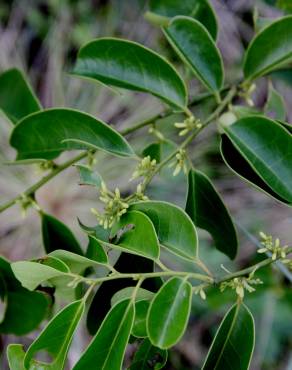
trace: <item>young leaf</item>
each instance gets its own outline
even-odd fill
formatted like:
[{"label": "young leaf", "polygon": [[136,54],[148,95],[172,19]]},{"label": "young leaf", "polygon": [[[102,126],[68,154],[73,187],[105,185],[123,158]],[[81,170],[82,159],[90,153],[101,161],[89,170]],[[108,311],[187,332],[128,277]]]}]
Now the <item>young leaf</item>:
[{"label": "young leaf", "polygon": [[292,136],[279,124],[267,118],[258,116],[251,116],[239,120],[230,126],[223,128],[226,134],[236,148],[254,170],[270,188],[289,203],[292,203],[292,173],[291,169],[292,161]]},{"label": "young leaf", "polygon": [[0,75],[0,108],[6,115],[14,124],[24,117],[34,112],[38,111],[42,109],[40,104],[26,80],[24,78],[22,72],[14,68],[8,70],[4,72]]},{"label": "young leaf", "polygon": [[[132,210],[128,212],[122,216],[119,222],[113,227],[112,231],[112,235],[117,235],[122,228],[122,232],[121,236],[118,236],[118,240],[115,244],[135,254],[139,255],[155,260],[159,258],[160,249],[159,248],[159,242],[156,234],[155,229],[149,217],[141,212]],[[115,245],[110,245],[115,249]]]},{"label": "young leaf", "polygon": [[68,227],[63,223],[54,217],[43,212],[41,213],[42,229],[42,234],[45,251],[49,253],[57,249],[66,250],[83,256],[83,252],[78,241],[76,239],[74,235]]},{"label": "young leaf", "polygon": [[146,92],[153,94],[169,104],[184,111],[187,101],[187,95],[184,83],[174,68],[166,60],[156,53],[149,49],[137,43],[125,40],[112,38],[102,38],[90,42],[80,49],[73,74],[94,79],[106,84],[131,90]]},{"label": "young leaf", "polygon": [[192,17],[196,19],[203,24],[210,33],[213,39],[216,39],[217,33],[217,22],[216,18],[215,13],[208,0],[190,0],[186,1],[168,0],[150,0],[149,7],[151,12],[165,18],[163,24],[169,20],[166,18],[171,18],[177,16],[188,16]]},{"label": "young leaf", "polygon": [[250,312],[244,304],[235,304],[226,314],[217,332],[210,349],[204,364],[201,370],[232,370],[236,369],[241,370],[248,370],[254,347],[254,323],[253,318]]},{"label": "young leaf", "polygon": [[131,205],[130,210],[137,210],[147,215],[152,222],[156,231],[160,243],[170,251],[178,255],[183,258],[192,260],[195,259],[198,247],[198,243],[196,230],[189,216],[180,208],[170,203],[159,201],[146,201],[144,202],[138,202]]},{"label": "young leaf", "polygon": [[25,353],[21,344],[9,344],[7,348],[7,356],[9,367],[10,370],[25,370],[23,364]]},{"label": "young leaf", "polygon": [[89,235],[88,238],[89,241],[88,244],[86,252],[86,257],[97,262],[101,264],[107,264],[108,262],[108,257],[105,251],[102,246],[95,237]]},{"label": "young leaf", "polygon": [[151,368],[158,370],[163,369],[166,364],[168,354],[166,350],[158,348],[153,346],[149,339],[144,339],[142,343],[135,354],[132,364],[128,370],[148,370]]},{"label": "young leaf", "polygon": [[66,273],[41,263],[26,261],[18,261],[11,264],[12,271],[17,279],[21,282],[22,286],[32,291],[38,287],[41,283],[60,276],[64,276]]},{"label": "young leaf", "polygon": [[200,171],[194,170],[190,170],[188,177],[188,191],[186,205],[186,211],[193,221],[195,225],[208,231],[212,236],[215,242],[215,247],[230,258],[234,259],[236,255],[238,246],[238,242],[235,227],[228,211],[220,196],[208,177]]},{"label": "young leaf", "polygon": [[132,300],[124,300],[112,308],[107,315],[97,333],[73,369],[74,370],[83,370],[93,368],[93,367],[100,370],[120,370],[122,367],[122,362],[133,324],[135,312],[135,309]]},{"label": "young leaf", "polygon": [[245,54],[244,69],[244,75],[246,79],[251,80],[266,74],[287,64],[292,60],[292,16],[287,16],[277,20],[260,31],[251,42]]},{"label": "young leaf", "polygon": [[44,366],[43,364],[35,360],[36,354],[42,351],[46,351],[52,358],[51,362],[45,363],[45,368],[52,370],[60,370],[64,369],[67,355],[72,339],[75,330],[84,312],[85,306],[84,300],[79,300],[70,304],[60,311],[48,324],[27,350],[24,360],[24,365],[26,368],[30,368],[31,364],[38,364],[38,366]]},{"label": "young leaf", "polygon": [[[10,263],[4,259],[0,257],[0,271],[6,286],[6,305],[5,314],[1,323],[0,324],[0,333],[23,335],[28,333],[35,329],[45,317],[48,311],[48,307],[50,302],[44,294],[37,292],[32,292],[22,287],[19,281],[15,277],[12,271]],[[28,305],[31,309],[27,309]]]},{"label": "young leaf", "polygon": [[48,255],[59,259],[65,263],[69,268],[71,273],[77,274],[81,274],[86,268],[91,267],[95,267],[100,265],[100,263],[96,262],[96,261],[68,251],[64,250],[56,250],[52,252]]},{"label": "young leaf", "polygon": [[62,151],[77,149],[90,149],[101,150],[118,156],[127,157],[135,155],[132,149],[125,139],[120,134],[103,122],[90,115],[77,110],[61,108],[54,108],[31,114],[23,119],[15,126],[10,139],[10,144],[18,151],[17,159],[27,159],[34,158],[53,159],[60,155]]},{"label": "young leaf", "polygon": [[228,137],[224,134],[221,138],[220,152],[225,163],[235,174],[254,186],[258,189],[264,192],[268,195],[283,203],[287,204],[288,202],[271,189],[254,170],[252,167],[234,146]]},{"label": "young leaf", "polygon": [[[114,294],[111,300],[111,305],[113,306],[117,303],[125,299],[130,299],[132,296],[135,288],[134,286],[132,287],[128,287],[121,290]],[[139,288],[136,294],[135,299],[136,302],[142,300],[149,300],[149,301],[154,297],[154,293],[145,289],[141,288]]]},{"label": "young leaf", "polygon": [[185,332],[190,313],[192,293],[192,289],[191,284],[184,279],[173,277],[162,286],[152,301],[148,312],[147,323],[147,329],[149,338],[153,345],[163,349],[169,348],[177,343]]},{"label": "young leaf", "polygon": [[102,179],[99,173],[96,171],[91,170],[89,167],[81,164],[77,164],[74,166],[78,169],[80,178],[80,185],[89,185],[94,186],[98,188],[100,188],[102,180]]},{"label": "young leaf", "polygon": [[212,92],[217,92],[222,88],[224,76],[222,59],[220,53],[208,32],[202,24],[196,20],[185,16],[177,16],[169,22],[168,26],[163,28],[165,34],[168,40],[174,49],[185,63],[189,66],[191,70],[200,81]]},{"label": "young leaf", "polygon": [[271,83],[269,85],[269,89],[268,98],[264,108],[265,114],[271,118],[276,120],[285,121],[286,117],[286,111],[285,102],[283,98],[275,89]]}]

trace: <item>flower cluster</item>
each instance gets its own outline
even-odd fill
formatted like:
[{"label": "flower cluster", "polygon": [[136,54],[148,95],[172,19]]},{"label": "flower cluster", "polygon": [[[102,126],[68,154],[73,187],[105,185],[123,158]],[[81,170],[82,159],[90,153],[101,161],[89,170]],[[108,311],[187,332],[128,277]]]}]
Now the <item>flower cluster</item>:
[{"label": "flower cluster", "polygon": [[150,156],[146,156],[148,157],[145,157],[140,161],[133,174],[131,178],[131,180],[136,179],[140,177],[145,177],[145,178],[152,174],[152,173],[155,169],[156,165],[156,161],[155,159],[151,160]]},{"label": "flower cluster", "polygon": [[173,176],[177,176],[180,172],[182,169],[184,173],[187,174],[187,168],[186,161],[187,157],[186,152],[184,149],[180,149],[176,155],[176,160],[172,162],[169,166],[169,168],[176,166],[173,172]]},{"label": "flower cluster", "polygon": [[100,225],[101,225],[106,229],[112,227],[115,222],[119,221],[120,217],[127,212],[129,206],[121,197],[120,192],[118,188],[116,188],[114,193],[113,193],[107,189],[106,185],[103,181],[101,184],[100,197],[99,199],[105,204],[104,208],[104,212],[102,213],[97,210],[93,208],[91,209],[92,213],[96,215]]},{"label": "flower cluster", "polygon": [[270,252],[272,255],[272,260],[275,260],[280,258],[285,260],[286,256],[286,252],[288,248],[288,246],[282,246],[281,247],[279,238],[276,238],[275,241],[271,235],[266,235],[265,233],[261,232],[260,231],[260,236],[262,239],[261,244],[264,246],[258,250],[258,253],[263,253]]},{"label": "flower cluster", "polygon": [[181,129],[183,129],[179,132],[179,136],[183,136],[195,129],[200,129],[202,126],[200,119],[198,119],[193,116],[186,118],[183,122],[177,123],[174,124],[175,127]]},{"label": "flower cluster", "polygon": [[138,201],[139,200],[145,201],[149,199],[144,193],[143,188],[143,183],[142,185],[141,183],[137,185],[137,188],[135,193],[135,197]]},{"label": "flower cluster", "polygon": [[247,86],[243,86],[242,85],[243,89],[239,94],[246,102],[250,107],[253,107],[254,105],[254,103],[251,97],[252,93],[256,90],[256,86],[255,84],[251,84]]},{"label": "flower cluster", "polygon": [[206,300],[206,294],[204,290],[204,284],[203,284],[193,287],[193,291],[195,295],[198,295],[199,294],[202,300]]},{"label": "flower cluster", "polygon": [[231,280],[223,282],[220,285],[220,291],[223,292],[226,288],[230,288],[236,291],[236,293],[242,300],[244,296],[244,291],[246,290],[251,293],[255,291],[255,288],[252,287],[252,285],[258,285],[263,283],[260,279],[255,279],[253,278],[254,272],[253,272],[247,277],[241,277],[235,278]]}]

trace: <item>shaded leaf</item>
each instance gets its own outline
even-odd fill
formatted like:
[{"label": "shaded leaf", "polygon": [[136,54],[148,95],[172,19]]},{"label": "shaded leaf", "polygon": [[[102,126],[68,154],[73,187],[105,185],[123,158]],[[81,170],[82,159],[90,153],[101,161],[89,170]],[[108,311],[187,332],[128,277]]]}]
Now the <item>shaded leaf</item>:
[{"label": "shaded leaf", "polygon": [[89,235],[88,238],[89,242],[88,243],[86,254],[86,257],[99,263],[103,264],[107,264],[108,262],[108,257],[102,246],[95,237]]},{"label": "shaded leaf", "polygon": [[222,59],[220,53],[208,32],[202,24],[196,20],[189,17],[176,17],[170,21],[168,26],[163,28],[165,34],[168,40],[174,49],[185,63],[189,66],[191,70],[195,75],[210,91],[217,92],[222,88],[224,76]]},{"label": "shaded leaf", "polygon": [[[112,306],[121,301],[125,299],[128,299],[132,297],[135,288],[134,286],[132,287],[128,287],[121,290],[114,294],[111,300],[111,304]],[[154,297],[154,293],[145,289],[141,288],[140,287],[136,293],[135,300],[136,302],[142,300],[150,300]]]},{"label": "shaded leaf", "polygon": [[6,283],[4,277],[1,272],[1,269],[0,272],[0,324],[4,319],[7,307],[7,290]]},{"label": "shaded leaf", "polygon": [[100,188],[102,180],[102,179],[99,173],[96,171],[91,170],[88,166],[80,164],[76,164],[75,167],[78,169],[80,178],[80,185],[90,185],[95,186],[98,188]]},{"label": "shaded leaf", "polygon": [[266,115],[273,119],[285,121],[286,117],[286,111],[285,102],[283,98],[274,88],[272,84],[270,82],[269,87],[269,89],[268,98],[264,108],[265,115]]},{"label": "shaded leaf", "polygon": [[208,231],[212,236],[215,242],[215,247],[220,251],[227,255],[229,258],[234,259],[236,255],[238,246],[238,242],[235,227],[228,211],[220,196],[210,180],[206,175],[199,171],[190,169],[188,177],[188,191],[186,205],[186,211],[193,221],[195,225]]},{"label": "shaded leaf", "polygon": [[4,72],[0,75],[0,108],[11,121],[14,124],[24,117],[34,112],[38,111],[42,109],[40,104],[34,93],[22,74],[22,72],[17,69],[13,68],[8,70]]},{"label": "shaded leaf", "polygon": [[248,370],[254,347],[254,323],[253,318],[250,312],[244,304],[239,305],[235,304],[226,314],[217,332],[210,349],[204,364],[201,370],[232,370],[236,369],[241,370]]},{"label": "shaded leaf", "polygon": [[235,147],[230,140],[226,135],[222,135],[220,149],[222,157],[225,163],[234,173],[260,190],[273,197],[279,201],[284,203],[288,202],[271,189],[254,170],[250,164],[246,160]]},{"label": "shaded leaf", "polygon": [[153,94],[169,104],[183,110],[187,102],[187,95],[185,86],[182,80],[173,67],[163,58],[158,54],[147,48],[135,42],[120,39],[110,38],[102,38],[90,42],[80,49],[73,74],[94,79],[106,84],[131,90],[146,92]]},{"label": "shaded leaf", "polygon": [[44,246],[47,253],[50,253],[55,250],[58,249],[66,250],[78,254],[83,255],[83,252],[81,248],[79,243],[69,228],[63,223],[59,220],[52,216],[42,212],[41,214],[42,228],[42,234]]},{"label": "shaded leaf", "polygon": [[267,118],[258,116],[251,116],[239,120],[228,127],[223,127],[225,132],[236,148],[251,166],[254,170],[270,188],[289,203],[292,203],[292,173],[291,169],[292,161],[292,136],[279,124]]},{"label": "shaded leaf", "polygon": [[190,0],[186,1],[168,0],[150,0],[149,7],[150,11],[163,17],[171,18],[177,16],[188,16],[192,17],[196,19],[203,24],[210,33],[214,40],[216,39],[217,33],[217,22],[216,18],[215,13],[209,2],[206,0]]},{"label": "shaded leaf", "polygon": [[158,348],[152,345],[152,344],[148,339],[144,339],[142,343],[139,347],[135,354],[132,364],[128,370],[148,370],[152,368],[155,370],[163,369],[166,364],[168,354],[166,350]]},{"label": "shaded leaf", "polygon": [[131,331],[134,319],[135,311],[133,302],[130,300],[123,300],[123,301],[114,306],[107,315],[95,336],[73,369],[74,370],[80,370],[92,368],[92,366],[100,370],[120,370],[122,367],[122,362]]},{"label": "shaded leaf", "polygon": [[191,284],[184,279],[173,277],[162,286],[152,301],[148,312],[147,323],[147,329],[149,338],[153,345],[163,349],[169,348],[177,343],[185,332],[190,313],[192,293],[192,289]]},{"label": "shaded leaf", "polygon": [[244,68],[244,75],[246,79],[251,80],[266,74],[285,65],[292,60],[292,16],[286,16],[275,21],[260,31],[250,43],[245,55]]},{"label": "shaded leaf", "polygon": [[42,351],[46,351],[53,359],[47,363],[39,363],[42,369],[59,370],[64,369],[66,358],[72,339],[75,330],[81,318],[85,308],[84,300],[79,300],[70,304],[60,311],[48,324],[27,350],[24,360],[24,364],[26,368],[29,368],[33,359],[33,364],[37,363],[39,362],[34,360],[37,354]]},{"label": "shaded leaf", "polygon": [[140,338],[147,337],[147,334],[146,321],[148,310],[150,306],[150,301],[148,300],[139,300],[139,301],[135,303],[135,318],[132,330],[132,334],[136,337]]},{"label": "shaded leaf", "polygon": [[124,157],[134,156],[134,152],[125,139],[117,132],[103,122],[90,115],[77,110],[61,108],[54,108],[31,114],[23,119],[15,126],[10,139],[10,144],[18,151],[17,159],[27,159],[34,158],[53,159],[60,155],[62,151],[77,149],[90,149],[101,150],[116,155]]},{"label": "shaded leaf", "polygon": [[180,208],[170,203],[159,201],[146,201],[144,202],[138,202],[131,205],[129,209],[139,211],[147,215],[152,222],[156,231],[160,243],[170,251],[178,255],[183,258],[192,260],[195,259],[198,247],[198,243],[196,230],[189,216]]}]

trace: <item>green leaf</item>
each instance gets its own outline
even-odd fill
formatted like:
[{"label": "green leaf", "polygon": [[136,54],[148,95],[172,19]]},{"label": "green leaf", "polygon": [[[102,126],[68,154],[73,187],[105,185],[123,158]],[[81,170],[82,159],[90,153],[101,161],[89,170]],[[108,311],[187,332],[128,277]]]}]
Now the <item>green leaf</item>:
[{"label": "green leaf", "polygon": [[52,216],[42,212],[41,214],[42,228],[42,234],[44,247],[46,252],[49,253],[57,249],[66,250],[83,256],[83,252],[81,248],[79,243],[69,228],[63,223],[59,220]]},{"label": "green leaf", "polygon": [[292,60],[292,16],[287,16],[277,20],[260,31],[251,42],[245,54],[244,69],[244,75],[246,79],[251,80],[266,74],[287,64]]},{"label": "green leaf", "polygon": [[236,369],[241,370],[248,370],[254,347],[254,323],[253,318],[250,312],[244,304],[239,305],[235,304],[226,314],[217,332],[210,349],[204,364],[202,370],[232,370]]},{"label": "green leaf", "polygon": [[173,106],[182,110],[186,107],[187,101],[187,95],[184,83],[172,65],[158,54],[147,48],[135,42],[120,39],[110,38],[101,38],[90,42],[80,49],[75,67],[73,73],[80,76],[87,77],[97,80],[105,84],[136,91],[148,92]]},{"label": "green leaf", "polygon": [[191,70],[200,81],[212,92],[217,92],[222,88],[224,76],[223,65],[221,55],[209,33],[201,23],[189,17],[181,16],[180,17],[176,17],[170,21],[168,26],[163,28],[165,34],[168,40],[174,49],[185,63],[189,66]]},{"label": "green leaf", "polygon": [[116,155],[124,157],[134,156],[134,152],[128,143],[119,133],[103,122],[88,114],[76,110],[61,108],[54,108],[31,114],[23,119],[15,126],[10,139],[10,144],[18,151],[17,159],[27,159],[34,158],[53,159],[60,155],[63,151],[77,149],[88,149],[101,150]]},{"label": "green leaf", "polygon": [[97,171],[94,171],[87,166],[85,165],[80,164],[76,164],[75,167],[78,169],[80,178],[80,185],[89,185],[94,186],[98,188],[100,188],[102,180],[101,176],[100,175]]},{"label": "green leaf", "polygon": [[7,289],[5,280],[3,275],[2,274],[1,269],[0,272],[0,324],[3,322],[7,308]]},{"label": "green leaf", "polygon": [[24,117],[34,112],[38,111],[42,109],[40,104],[38,100],[27,82],[24,78],[22,72],[18,70],[13,68],[8,70],[4,72],[0,75],[0,108],[11,121],[14,124]]},{"label": "green leaf", "polygon": [[217,33],[217,22],[214,10],[213,9],[207,0],[190,0],[186,1],[168,0],[150,0],[149,7],[150,11],[163,17],[172,18],[176,16],[188,16],[192,17],[196,19],[203,24],[210,33],[214,40],[216,39]]},{"label": "green leaf", "polygon": [[41,283],[60,276],[64,276],[66,273],[41,263],[26,261],[18,261],[11,264],[11,267],[17,279],[21,282],[22,286],[32,291],[38,287]]},{"label": "green leaf", "polygon": [[147,215],[152,222],[156,231],[160,243],[170,251],[178,255],[183,258],[194,260],[198,249],[198,243],[196,230],[189,216],[180,208],[170,203],[159,201],[147,201],[143,202],[138,202],[131,205],[129,209],[139,211]]},{"label": "green leaf", "polygon": [[[112,306],[121,301],[125,299],[128,299],[132,297],[135,289],[134,285],[133,287],[128,287],[118,291],[118,292],[114,294],[111,300],[111,304]],[[141,288],[140,287],[136,293],[135,300],[136,302],[142,300],[150,300],[154,297],[154,293],[145,289]]]},{"label": "green leaf", "polygon": [[7,355],[9,367],[10,370],[25,370],[23,363],[24,359],[25,353],[21,344],[9,344],[7,348]]},{"label": "green leaf", "polygon": [[89,240],[86,253],[86,257],[99,263],[103,264],[107,264],[108,262],[108,257],[102,246],[95,237],[89,235],[88,238]]},{"label": "green leaf", "polygon": [[136,337],[141,338],[147,337],[147,332],[146,321],[148,310],[150,305],[150,301],[148,300],[141,300],[135,303],[135,318],[132,330],[132,334]]},{"label": "green leaf", "polygon": [[120,370],[122,367],[122,362],[133,324],[135,312],[134,305],[132,300],[123,300],[123,301],[114,306],[107,315],[97,333],[73,369],[74,370],[83,370],[92,368],[93,365],[95,369],[103,370]]},{"label": "green leaf", "polygon": [[144,339],[142,343],[135,354],[134,358],[129,370],[149,370],[151,367],[155,370],[163,369],[166,364],[168,354],[167,350],[161,349],[154,346],[152,344],[148,339]]},{"label": "green leaf", "polygon": [[[84,300],[79,300],[70,304],[60,311],[48,324],[37,338],[27,350],[24,360],[24,364],[26,368],[30,368],[31,363],[38,363],[41,369],[54,370],[60,370],[64,369],[67,355],[72,339],[75,330],[84,312],[85,306]],[[53,359],[47,363],[35,361],[36,355],[42,351],[46,351]]]},{"label": "green leaf", "polygon": [[24,335],[37,328],[48,312],[48,308],[50,301],[43,293],[36,292],[32,292],[22,287],[20,283],[13,274],[10,263],[4,259],[0,257],[0,271],[5,283],[7,291],[7,295],[6,298],[7,302],[4,319],[0,324],[0,333],[20,335]]},{"label": "green leaf", "polygon": [[254,186],[258,189],[264,192],[270,196],[283,203],[287,204],[287,201],[272,190],[262,179],[254,170],[250,164],[246,160],[235,147],[230,140],[226,135],[222,135],[221,140],[220,151],[223,159],[225,163],[235,174]]},{"label": "green leaf", "polygon": [[69,268],[71,272],[75,274],[79,274],[83,273],[85,269],[89,267],[93,267],[100,266],[100,263],[96,261],[65,250],[55,250],[48,255],[52,256],[57,258],[64,262]]},{"label": "green leaf", "polygon": [[112,235],[115,235],[121,232],[123,233],[119,236],[118,234],[118,239],[115,245],[111,244],[109,245],[113,248],[117,247],[117,245],[124,250],[125,249],[131,253],[139,255],[155,260],[159,259],[159,255],[160,251],[159,246],[159,242],[156,234],[155,229],[149,217],[141,212],[132,210],[128,212],[122,216],[119,222],[113,227],[112,231]]},{"label": "green leaf", "polygon": [[177,343],[185,332],[190,313],[192,293],[192,289],[191,284],[184,279],[173,277],[162,286],[152,301],[148,312],[147,323],[147,329],[149,337],[154,346],[164,349],[171,347]]},{"label": "green leaf", "polygon": [[286,111],[285,102],[283,98],[274,88],[272,84],[270,82],[269,87],[269,89],[268,98],[264,108],[265,115],[269,116],[270,118],[278,120],[285,121],[286,117]]},{"label": "green leaf", "polygon": [[171,153],[177,147],[175,143],[169,140],[162,140],[164,141],[155,142],[150,144],[145,148],[143,149],[142,154],[143,157],[150,156],[151,160],[155,159],[157,163],[159,163]]},{"label": "green leaf", "polygon": [[186,211],[193,221],[195,225],[208,231],[212,236],[215,242],[215,247],[230,258],[234,259],[236,255],[238,246],[238,242],[235,227],[228,211],[220,196],[210,180],[206,175],[199,171],[195,170],[190,170],[188,177],[188,191],[186,205]]},{"label": "green leaf", "polygon": [[226,134],[236,148],[253,169],[272,190],[289,203],[292,203],[292,173],[291,169],[292,161],[292,136],[279,124],[267,118],[258,116],[251,116],[239,120],[228,127],[223,127]]}]

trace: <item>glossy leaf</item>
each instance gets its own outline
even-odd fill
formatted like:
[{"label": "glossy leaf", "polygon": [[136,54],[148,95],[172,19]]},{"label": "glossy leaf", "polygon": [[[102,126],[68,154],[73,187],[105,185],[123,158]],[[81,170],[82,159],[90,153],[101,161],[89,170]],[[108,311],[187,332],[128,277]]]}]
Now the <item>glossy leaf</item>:
[{"label": "glossy leaf", "polygon": [[144,202],[138,202],[131,205],[130,210],[137,210],[147,215],[152,222],[156,231],[160,243],[170,251],[178,255],[183,258],[192,260],[195,259],[198,247],[198,243],[196,230],[189,216],[180,208],[170,203],[159,201],[146,201]]},{"label": "glossy leaf", "polygon": [[80,178],[80,185],[89,185],[94,186],[98,188],[100,188],[102,180],[102,179],[99,173],[96,171],[91,170],[89,167],[81,164],[78,164],[74,166],[78,169]]},{"label": "glossy leaf", "polygon": [[250,312],[244,304],[239,305],[235,304],[228,312],[225,316],[217,332],[210,349],[205,362],[201,370],[232,370],[236,369],[241,370],[248,370],[254,347],[254,323],[253,318]]},{"label": "glossy leaf", "polygon": [[29,369],[32,361],[35,367],[35,363],[38,363],[35,359],[36,354],[42,351],[47,352],[52,358],[48,363],[39,362],[39,365],[42,369],[53,370],[60,370],[64,369],[67,355],[72,339],[75,330],[84,312],[85,306],[83,299],[70,304],[63,309],[55,316],[53,318],[27,350],[24,360],[24,366]]},{"label": "glossy leaf", "polygon": [[52,256],[57,258],[64,262],[69,268],[71,272],[75,274],[79,274],[83,273],[86,268],[91,267],[96,267],[100,265],[100,263],[96,262],[96,261],[74,253],[64,250],[56,250],[52,252],[51,252],[49,256]]},{"label": "glossy leaf", "polygon": [[77,149],[90,149],[101,150],[116,155],[124,157],[134,156],[134,152],[125,139],[108,125],[92,116],[76,110],[61,108],[54,108],[35,113],[28,116],[23,119],[15,126],[10,139],[10,144],[18,151],[17,159],[27,159],[34,158],[53,159],[60,155],[62,151]]},{"label": "glossy leaf", "polygon": [[7,356],[9,367],[10,370],[25,370],[23,364],[25,353],[21,344],[9,344],[7,348]]},{"label": "glossy leaf", "polygon": [[102,38],[90,42],[81,48],[78,55],[77,62],[73,71],[75,75],[92,78],[105,84],[132,90],[151,93],[171,105],[183,110],[187,102],[187,95],[185,86],[182,80],[175,70],[166,60],[156,53],[140,44],[125,40],[112,38]]},{"label": "glossy leaf", "polygon": [[128,370],[148,370],[152,368],[156,370],[163,369],[166,364],[167,360],[167,351],[163,349],[158,348],[152,345],[152,344],[148,339],[144,339],[142,343],[139,347],[135,354],[132,364]]},{"label": "glossy leaf", "polygon": [[217,33],[217,22],[216,18],[215,13],[208,0],[190,0],[186,1],[168,0],[150,0],[149,7],[150,11],[163,17],[172,18],[176,16],[188,16],[192,17],[196,19],[203,24],[210,33],[214,40],[216,39]]},{"label": "glossy leaf", "polygon": [[225,163],[234,173],[260,190],[271,196],[279,201],[287,204],[287,201],[272,190],[262,179],[254,170],[252,167],[234,146],[230,140],[226,135],[222,135],[220,149],[222,157]]},{"label": "glossy leaf", "polygon": [[63,223],[59,220],[52,216],[45,213],[41,213],[43,245],[44,244],[46,253],[50,253],[55,250],[58,249],[66,250],[78,254],[83,255],[83,252],[81,248],[79,243],[69,228]]},{"label": "glossy leaf", "polygon": [[292,173],[291,169],[292,161],[292,136],[279,124],[267,118],[258,116],[251,116],[239,120],[228,127],[223,127],[225,132],[236,148],[245,159],[249,163],[253,169],[272,190],[289,203],[292,203]]},{"label": "glossy leaf", "polygon": [[[6,301],[7,303],[4,317],[0,325],[0,333],[20,335],[25,335],[38,327],[47,314],[50,301],[43,293],[37,292],[32,292],[22,287],[20,283],[13,274],[10,263],[4,259],[0,257],[0,271],[5,282],[7,290]],[[31,309],[27,309],[28,305]]]},{"label": "glossy leaf", "polygon": [[229,258],[234,259],[236,255],[238,246],[238,242],[235,227],[228,211],[220,196],[210,180],[206,175],[199,171],[195,170],[190,170],[188,177],[188,191],[186,205],[186,211],[193,221],[195,225],[208,231],[212,236],[215,242],[215,247],[220,251],[227,255]]},{"label": "glossy leaf", "polygon": [[[107,281],[102,284],[96,292],[89,308],[87,319],[87,326],[90,334],[95,334],[104,318],[110,309],[111,307],[111,300],[114,294],[125,288],[135,286],[136,282],[132,279],[116,279],[118,280]],[[152,260],[132,254],[122,253],[121,254],[114,266],[116,270],[122,273],[133,273],[154,272],[154,264]],[[162,283],[160,278],[151,278],[145,280],[142,285],[143,288],[155,293],[158,290]],[[102,305],[99,303],[102,302]]]},{"label": "glossy leaf", "polygon": [[41,110],[41,106],[38,100],[23,75],[22,72],[17,69],[13,68],[8,70],[4,72],[0,75],[0,108],[11,121],[14,124],[24,117],[34,112]]},{"label": "glossy leaf", "polygon": [[250,44],[246,52],[244,64],[244,75],[246,79],[251,80],[266,74],[287,64],[292,61],[292,16],[287,16],[277,20],[259,32]]},{"label": "glossy leaf", "polygon": [[[130,299],[132,296],[135,288],[134,286],[132,287],[128,287],[121,290],[114,294],[111,300],[111,304],[112,306],[121,301],[125,299]],[[141,288],[140,287],[136,293],[135,301],[146,300],[150,300],[154,297],[154,293],[145,289]]]},{"label": "glossy leaf", "polygon": [[22,286],[30,290],[34,290],[43,282],[60,276],[64,276],[65,273],[61,271],[41,263],[36,262],[24,261],[18,261],[11,264],[11,267],[17,279],[21,282]]},{"label": "glossy leaf", "polygon": [[189,17],[181,17],[176,17],[170,21],[168,26],[163,28],[166,36],[171,45],[181,58],[190,68],[195,75],[210,91],[217,92],[222,88],[224,76],[222,59],[220,53],[208,32],[202,24],[196,20]]},{"label": "glossy leaf", "polygon": [[122,367],[122,362],[131,331],[134,319],[135,311],[133,302],[130,300],[124,300],[113,307],[106,317],[97,333],[73,369],[74,370],[81,370],[90,369],[94,364],[94,368],[101,370],[120,370]]},{"label": "glossy leaf", "polygon": [[150,301],[148,300],[139,300],[139,301],[135,303],[135,318],[132,330],[132,334],[136,337],[141,338],[147,337],[147,332],[146,321],[148,310],[150,305]]},{"label": "glossy leaf", "polygon": [[269,91],[267,101],[264,108],[265,114],[266,115],[273,119],[279,120],[281,121],[285,121],[286,117],[286,111],[285,102],[283,98],[272,85],[271,83],[269,86]]},{"label": "glossy leaf", "polygon": [[107,264],[108,262],[108,257],[105,251],[102,246],[95,237],[89,235],[88,238],[89,242],[88,243],[86,254],[86,257],[99,263],[103,264]]},{"label": "glossy leaf", "polygon": [[149,217],[141,212],[132,210],[123,215],[118,223],[113,227],[112,231],[112,235],[117,235],[122,229],[122,233],[120,236],[118,235],[118,239],[115,244],[116,245],[110,244],[114,249],[117,244],[121,248],[125,249],[130,252],[155,260],[159,259],[159,242],[156,234],[155,229]]},{"label": "glossy leaf", "polygon": [[156,346],[163,349],[169,348],[177,343],[185,332],[190,313],[192,293],[192,289],[191,284],[184,279],[174,277],[167,281],[160,289],[152,301],[148,312],[147,323],[147,329],[150,340]]}]

